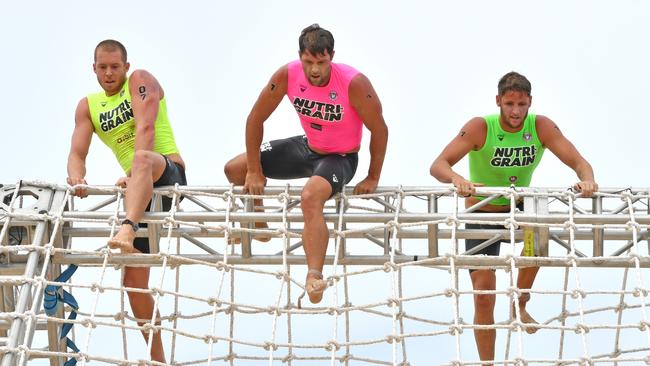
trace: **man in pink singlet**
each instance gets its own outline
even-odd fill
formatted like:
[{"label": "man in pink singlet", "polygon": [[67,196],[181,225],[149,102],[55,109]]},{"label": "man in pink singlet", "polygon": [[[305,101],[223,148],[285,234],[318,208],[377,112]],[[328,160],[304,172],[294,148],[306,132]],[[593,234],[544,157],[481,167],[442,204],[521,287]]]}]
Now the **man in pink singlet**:
[{"label": "man in pink singlet", "polygon": [[[363,124],[371,132],[370,149],[371,159],[367,177],[357,184],[354,190],[355,195],[374,192],[378,184],[387,145],[388,130],[383,118],[381,104],[368,78],[350,66],[332,62],[334,54],[334,40],[332,34],[315,23],[303,30],[299,38],[299,59],[279,68],[262,91],[247,118],[246,131],[246,152],[235,157],[226,164],[224,170],[230,182],[243,187],[248,193],[258,195],[263,193],[267,178],[282,179],[309,178],[301,193],[301,206],[304,217],[303,246],[307,259],[308,271],[305,286],[311,302],[316,303],[321,301],[323,292],[327,286],[322,274],[329,236],[323,213],[324,203],[336,193],[340,192],[353,177],[357,167]],[[306,135],[262,143],[263,133],[263,124],[276,108],[285,95],[294,106]],[[269,238],[257,237],[263,241]]]}]

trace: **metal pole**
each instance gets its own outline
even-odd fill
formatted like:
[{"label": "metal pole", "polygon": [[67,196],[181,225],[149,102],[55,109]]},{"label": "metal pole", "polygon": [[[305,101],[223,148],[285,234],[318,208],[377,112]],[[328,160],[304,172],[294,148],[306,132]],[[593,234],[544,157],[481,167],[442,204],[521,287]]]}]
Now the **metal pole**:
[{"label": "metal pole", "polygon": [[[19,336],[24,325],[25,321],[17,316],[13,321],[9,331],[7,346],[10,350],[15,348],[21,341]],[[20,293],[16,307],[16,313],[25,313],[28,307],[29,299],[31,295],[32,287],[32,283],[26,283],[21,286]],[[34,249],[28,256],[28,260],[25,269],[24,278],[33,279],[38,265],[40,253]],[[39,222],[36,226],[34,238],[34,244],[42,245],[43,240],[47,226],[47,222]],[[11,351],[3,356],[0,366],[10,366],[14,363],[15,352]]]},{"label": "metal pole", "polygon": [[[595,257],[604,255],[604,228],[593,228],[593,256]],[[602,196],[597,196],[592,199],[592,212],[595,214],[602,214]]]},{"label": "metal pole", "polygon": [[[427,231],[428,249],[428,257],[430,258],[439,256],[438,247],[438,224],[428,225]],[[428,213],[432,214],[437,213],[438,209],[438,196],[433,194],[428,196]]]}]

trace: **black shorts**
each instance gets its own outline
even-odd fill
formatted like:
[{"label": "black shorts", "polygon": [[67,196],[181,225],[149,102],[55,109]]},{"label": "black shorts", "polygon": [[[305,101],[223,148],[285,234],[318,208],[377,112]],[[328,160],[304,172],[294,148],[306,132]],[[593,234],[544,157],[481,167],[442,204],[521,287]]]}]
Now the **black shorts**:
[{"label": "black shorts", "polygon": [[295,136],[285,139],[275,140],[261,144],[261,163],[264,176],[275,179],[291,179],[318,176],[322,177],[328,181],[332,188],[332,195],[341,192],[345,184],[349,183],[355,174],[358,162],[358,153],[338,154],[328,154],[324,155],[316,153],[309,148],[306,136]]},{"label": "black shorts", "polygon": [[[500,252],[500,244],[505,240],[499,240],[473,254],[474,255],[478,255],[499,256]],[[490,229],[495,230],[503,229],[503,226],[486,224],[475,224],[467,223],[465,225],[465,229]],[[481,244],[488,239],[465,239],[465,250],[467,251]],[[517,209],[523,212],[523,202],[517,205]],[[470,273],[474,271],[474,269],[470,269]],[[478,210],[475,212],[486,212]]]},{"label": "black shorts", "polygon": [[[163,156],[166,162],[166,166],[164,171],[160,178],[153,184],[153,187],[157,187],[174,185],[177,183],[181,185],[187,185],[187,182],[184,168],[179,164],[172,161],[167,157]],[[142,253],[150,253],[149,244],[149,239],[145,237],[136,237],[133,246]],[[162,210],[167,211],[171,210],[172,201],[172,197],[162,196]],[[138,225],[143,228],[147,227],[147,223],[142,223]],[[150,210],[151,200],[145,210],[146,211]]]}]

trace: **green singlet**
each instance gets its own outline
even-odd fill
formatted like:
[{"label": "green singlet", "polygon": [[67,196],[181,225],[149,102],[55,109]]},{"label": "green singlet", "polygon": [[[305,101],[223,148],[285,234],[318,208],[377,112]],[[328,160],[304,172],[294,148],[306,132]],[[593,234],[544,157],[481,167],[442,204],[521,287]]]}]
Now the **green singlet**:
[{"label": "green singlet", "polygon": [[[514,133],[505,131],[501,127],[498,114],[484,117],[487,127],[486,139],[482,148],[477,151],[470,151],[469,156],[470,181],[493,187],[507,187],[511,185],[526,187],[530,185],[533,172],[539,163],[545,149],[538,137],[536,129],[536,115],[528,114],[520,131]],[[498,205],[510,205],[509,199],[501,197],[492,201],[491,204]],[[485,199],[479,195],[479,199]]]},{"label": "green singlet", "polygon": [[[107,97],[104,91],[87,95],[87,99],[91,118],[95,132],[99,137],[113,152],[125,173],[129,174],[135,151],[135,121],[131,103],[131,96],[129,91],[128,77],[119,93]],[[175,143],[172,130],[168,118],[165,97],[160,102],[157,116],[154,127],[155,134],[153,151],[166,155],[180,152]]]}]

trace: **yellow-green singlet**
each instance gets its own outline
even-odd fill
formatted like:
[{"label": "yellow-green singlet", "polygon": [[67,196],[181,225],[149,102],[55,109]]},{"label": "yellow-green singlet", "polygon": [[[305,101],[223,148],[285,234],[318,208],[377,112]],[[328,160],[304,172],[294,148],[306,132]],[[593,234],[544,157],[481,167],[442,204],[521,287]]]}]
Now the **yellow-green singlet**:
[{"label": "yellow-green singlet", "polygon": [[[470,181],[493,187],[506,187],[511,185],[526,187],[530,185],[533,172],[539,163],[545,149],[538,137],[536,129],[536,115],[529,113],[524,121],[522,129],[516,132],[508,132],[503,130],[500,123],[498,114],[484,117],[486,122],[487,128],[486,140],[482,148],[477,151],[470,151],[469,156]],[[499,205],[509,205],[509,199],[501,197],[494,200],[490,204]]]},{"label": "yellow-green singlet", "polygon": [[[107,97],[104,91],[87,95],[87,99],[91,118],[95,132],[99,137],[113,152],[125,173],[130,171],[135,151],[135,134],[136,128],[127,78],[119,93]],[[153,151],[166,155],[179,152],[175,142],[172,130],[168,118],[165,97],[160,102],[157,116],[154,127],[155,134]]]}]

